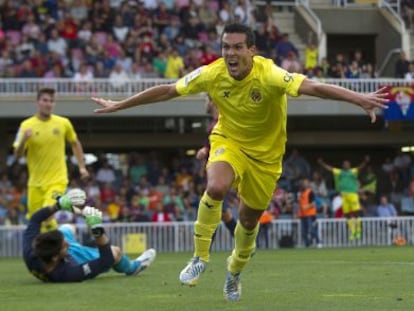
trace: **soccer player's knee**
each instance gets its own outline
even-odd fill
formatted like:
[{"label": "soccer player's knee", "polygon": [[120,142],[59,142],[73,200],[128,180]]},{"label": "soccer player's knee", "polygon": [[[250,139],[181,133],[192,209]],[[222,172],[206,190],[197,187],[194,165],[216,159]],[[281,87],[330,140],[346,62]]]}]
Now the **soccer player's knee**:
[{"label": "soccer player's knee", "polygon": [[257,220],[252,217],[248,217],[244,216],[246,217],[240,217],[239,220],[240,223],[245,230],[249,230],[250,231],[255,229],[256,228],[258,224],[258,220]]},{"label": "soccer player's knee", "polygon": [[215,184],[209,184],[207,187],[207,194],[214,200],[220,201],[224,200],[224,198],[228,190],[228,188],[223,184],[217,183],[213,183]]}]

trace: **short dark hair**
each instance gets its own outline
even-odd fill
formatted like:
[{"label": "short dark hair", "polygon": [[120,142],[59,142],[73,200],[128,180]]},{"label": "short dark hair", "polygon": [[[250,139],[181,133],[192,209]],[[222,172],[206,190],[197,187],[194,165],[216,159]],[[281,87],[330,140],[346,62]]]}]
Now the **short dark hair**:
[{"label": "short dark hair", "polygon": [[249,27],[245,25],[238,23],[232,23],[225,25],[224,29],[222,33],[221,40],[222,42],[223,35],[227,33],[241,33],[246,35],[246,44],[248,48],[249,48],[254,45],[255,45],[255,35],[252,29]]},{"label": "short dark hair", "polygon": [[33,243],[34,254],[45,263],[49,263],[52,261],[53,257],[59,254],[62,248],[63,238],[64,240],[63,234],[58,230],[53,230],[48,232],[38,235],[35,239]]},{"label": "short dark hair", "polygon": [[55,89],[46,87],[42,87],[44,88],[39,89],[37,93],[37,99],[41,99],[39,98],[44,94],[48,94],[53,97],[55,94]]}]

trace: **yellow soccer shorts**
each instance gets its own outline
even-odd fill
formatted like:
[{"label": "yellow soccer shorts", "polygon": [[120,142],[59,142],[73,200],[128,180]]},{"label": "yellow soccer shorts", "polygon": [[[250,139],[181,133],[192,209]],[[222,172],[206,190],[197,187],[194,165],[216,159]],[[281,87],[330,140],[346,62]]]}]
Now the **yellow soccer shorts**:
[{"label": "yellow soccer shorts", "polygon": [[342,210],[343,208],[343,213],[346,214],[357,212],[361,210],[361,207],[359,201],[359,195],[356,193],[341,193],[342,201],[343,199],[343,203]]},{"label": "yellow soccer shorts", "polygon": [[208,166],[215,162],[226,162],[232,167],[235,174],[235,179],[232,185],[237,191],[244,203],[253,209],[262,210],[266,210],[269,204],[278,180],[282,172],[282,156],[278,163],[270,164],[263,163],[251,158],[242,151],[239,145],[227,138],[216,134],[211,134],[210,139],[211,148],[209,156]]},{"label": "yellow soccer shorts", "polygon": [[27,207],[28,211],[27,215],[27,219],[30,219],[31,215],[38,210],[44,207],[54,205],[56,202],[56,197],[65,193],[67,185],[66,183],[62,184],[57,184],[45,186],[37,187],[28,186],[28,200]]}]

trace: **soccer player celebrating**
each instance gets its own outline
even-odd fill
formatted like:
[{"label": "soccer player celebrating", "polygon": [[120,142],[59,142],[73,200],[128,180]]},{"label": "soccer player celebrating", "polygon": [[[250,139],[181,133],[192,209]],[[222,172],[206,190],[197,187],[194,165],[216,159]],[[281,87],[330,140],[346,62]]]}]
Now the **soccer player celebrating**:
[{"label": "soccer player celebrating", "polygon": [[212,236],[221,219],[221,205],[226,194],[233,185],[237,190],[240,198],[239,217],[235,230],[235,247],[227,262],[227,273],[223,289],[225,300],[238,301],[241,296],[240,275],[255,250],[255,242],[261,214],[267,209],[282,169],[282,158],[285,151],[287,111],[287,95],[298,96],[302,94],[350,102],[360,107],[370,115],[372,123],[376,119],[375,108],[386,108],[387,96],[384,88],[369,94],[358,93],[344,88],[307,79],[304,75],[288,72],[275,65],[272,60],[255,55],[255,40],[253,31],[247,26],[234,23],[225,26],[221,37],[222,57],[209,65],[201,67],[188,74],[173,84],[155,86],[121,101],[113,101],[100,98],[92,98],[100,107],[94,111],[98,113],[108,113],[135,106],[169,100],[178,96],[206,92],[211,96],[219,111],[219,119],[210,136],[211,149],[207,166],[207,187],[200,201],[197,218],[194,227],[194,257],[181,272],[179,277],[182,284],[195,285],[210,259],[209,250]]},{"label": "soccer player celebrating", "polygon": [[86,206],[82,212],[87,224],[95,238],[97,248],[84,246],[77,242],[73,232],[69,226],[63,225],[58,230],[54,230],[44,233],[40,233],[41,223],[58,210],[64,210],[72,212],[85,204],[86,193],[80,189],[72,189],[66,194],[59,197],[54,205],[42,208],[33,214],[24,233],[23,242],[23,257],[27,267],[34,276],[43,281],[58,282],[78,282],[93,278],[102,273],[106,272],[112,267],[115,271],[129,275],[136,275],[145,269],[154,261],[156,254],[155,249],[149,249],[135,260],[131,260],[122,254],[119,247],[110,245],[109,241],[102,224],[102,212],[93,207]]},{"label": "soccer player celebrating", "polygon": [[333,173],[335,183],[335,187],[342,197],[343,203],[342,207],[343,213],[347,220],[347,225],[349,233],[349,239],[350,241],[361,238],[362,232],[362,225],[361,221],[362,211],[359,194],[359,185],[358,174],[368,163],[370,159],[367,155],[358,167],[351,167],[350,161],[346,160],[342,163],[342,168],[337,168],[324,162],[323,159],[318,159],[318,163],[325,169]]},{"label": "soccer player celebrating", "polygon": [[[69,119],[53,114],[53,110],[55,106],[55,90],[50,88],[41,88],[37,94],[37,111],[35,115],[24,120],[20,125],[13,145],[14,149],[14,154],[17,159],[25,154],[27,162],[29,176],[28,185],[28,211],[26,216],[29,220],[34,212],[45,206],[53,205],[55,201],[55,196],[65,193],[68,182],[68,177],[65,152],[65,144],[67,140],[71,144],[73,154],[76,156],[81,178],[85,179],[90,175],[85,167],[83,149],[74,129]],[[58,223],[52,218],[45,221],[42,231],[56,229]]]}]

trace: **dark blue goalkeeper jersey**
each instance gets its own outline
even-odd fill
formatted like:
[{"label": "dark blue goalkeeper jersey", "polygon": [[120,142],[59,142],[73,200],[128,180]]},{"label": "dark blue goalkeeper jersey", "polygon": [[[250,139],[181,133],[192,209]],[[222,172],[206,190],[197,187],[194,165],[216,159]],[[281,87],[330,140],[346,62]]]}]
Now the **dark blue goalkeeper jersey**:
[{"label": "dark blue goalkeeper jersey", "polygon": [[114,263],[114,258],[109,243],[98,248],[100,254],[99,258],[82,264],[78,264],[69,255],[60,261],[54,269],[50,272],[46,272],[44,263],[39,258],[35,256],[33,248],[33,241],[40,233],[41,223],[52,215],[52,211],[46,207],[33,214],[24,233],[23,240],[23,257],[28,269],[34,276],[43,281],[50,282],[79,282],[96,277],[98,275],[109,270]]}]

